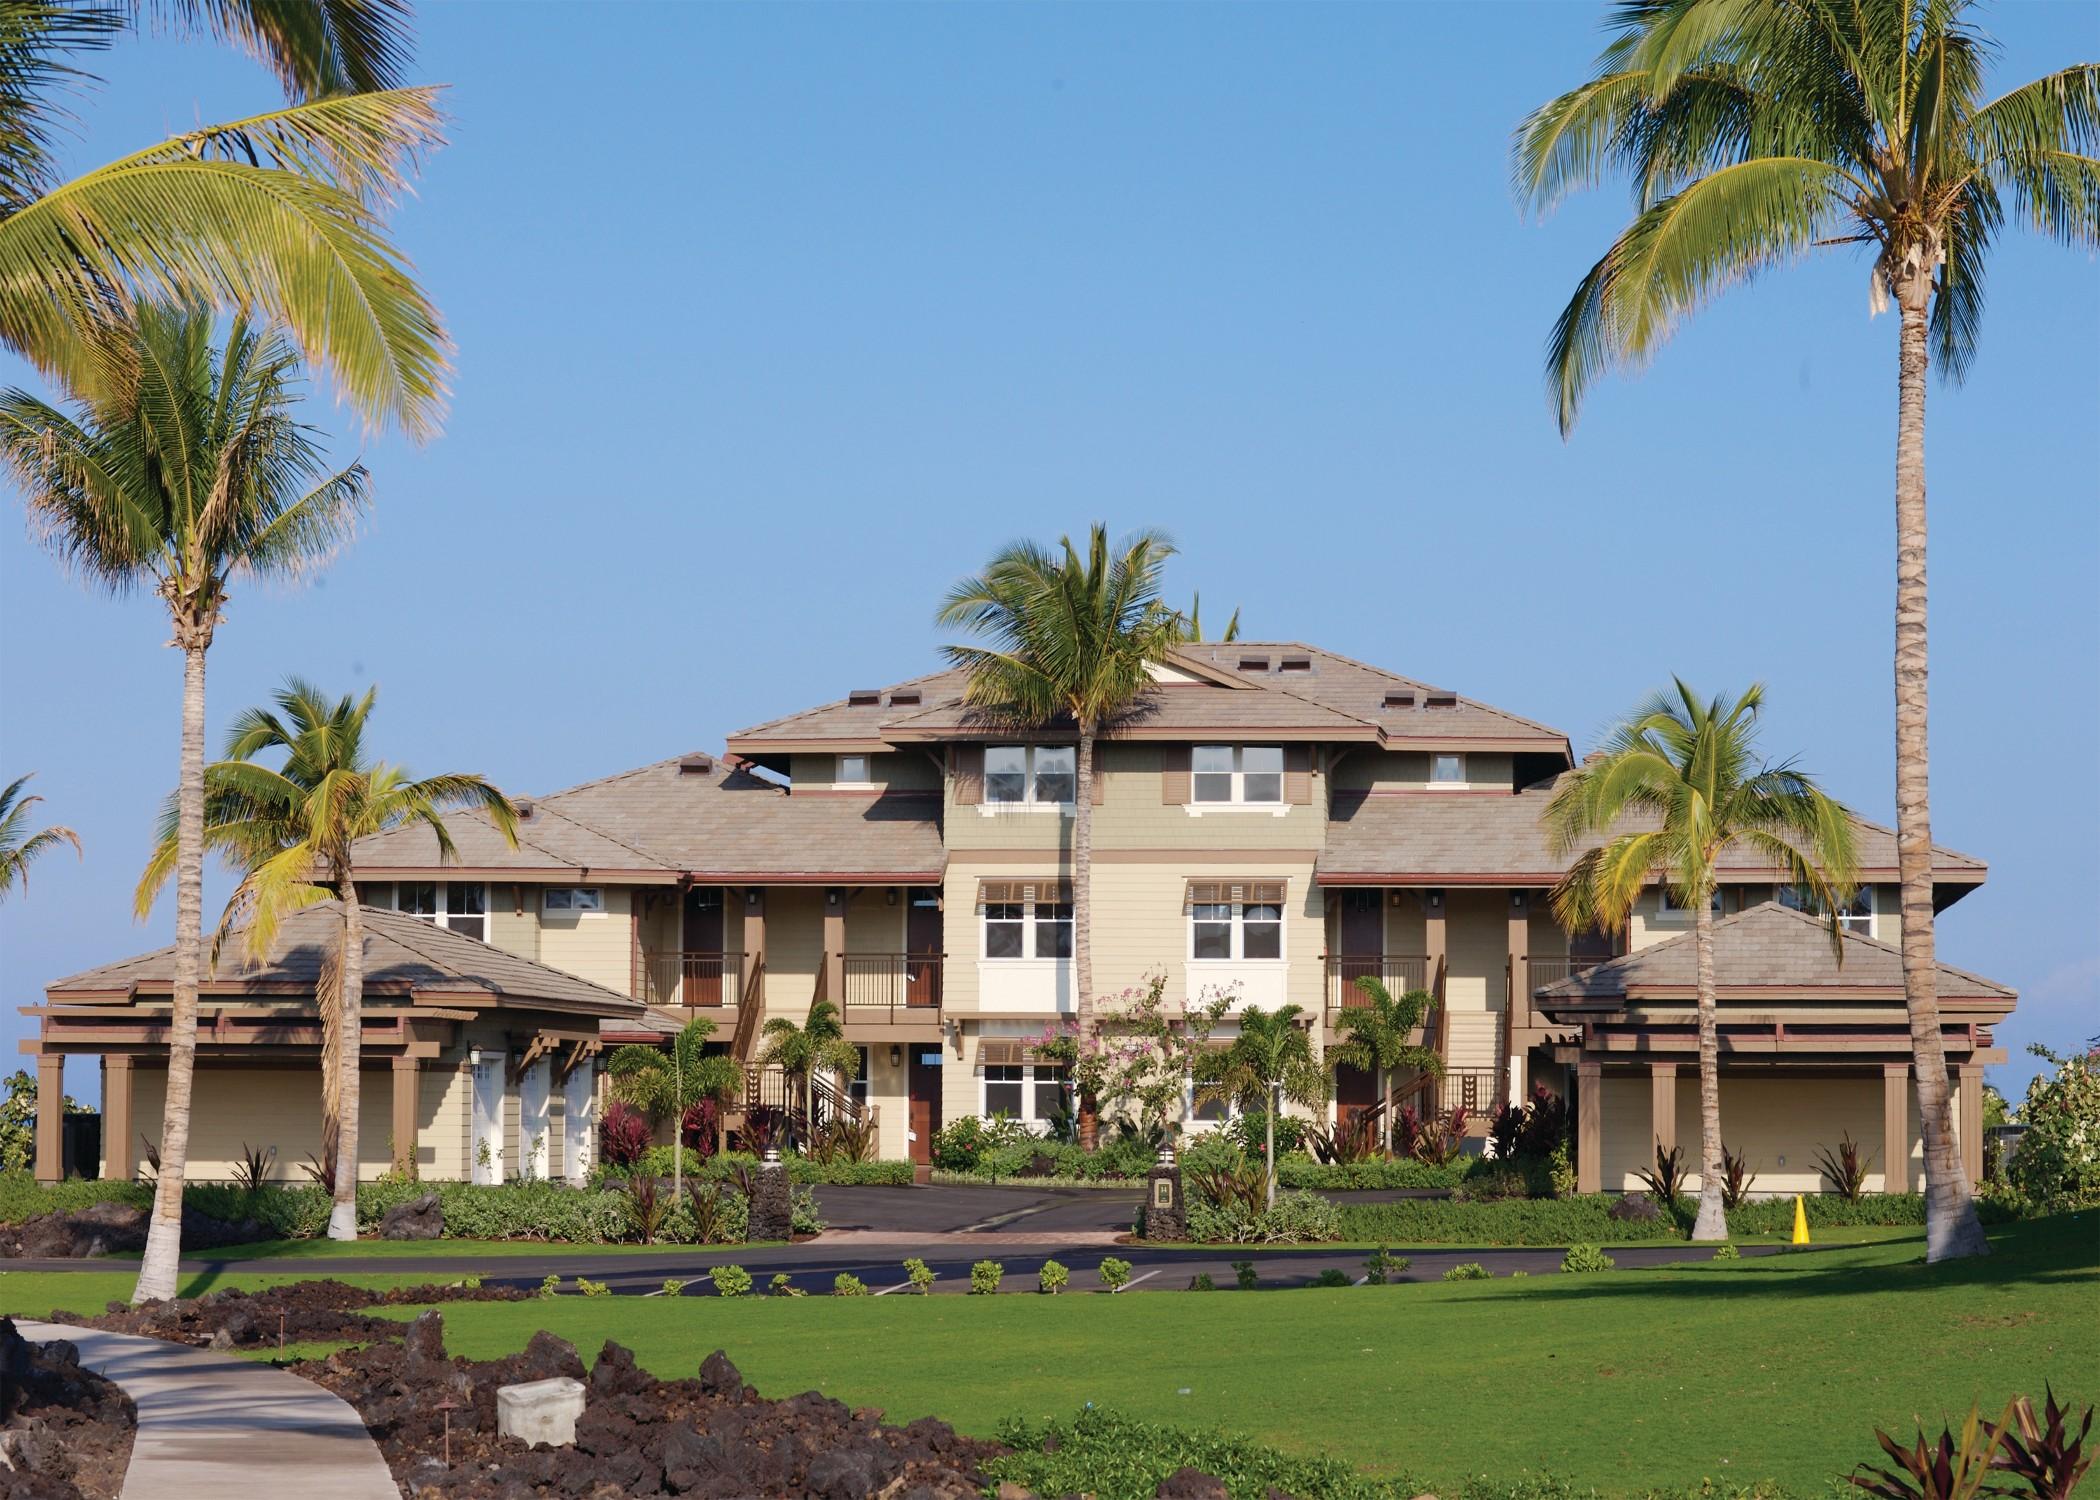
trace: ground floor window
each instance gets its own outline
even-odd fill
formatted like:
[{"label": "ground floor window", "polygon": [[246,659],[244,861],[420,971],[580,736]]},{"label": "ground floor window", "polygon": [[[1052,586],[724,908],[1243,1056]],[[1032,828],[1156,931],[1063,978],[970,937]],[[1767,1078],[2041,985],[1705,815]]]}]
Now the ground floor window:
[{"label": "ground floor window", "polygon": [[1046,1064],[987,1063],[982,1069],[982,1094],[980,1114],[986,1118],[1002,1116],[1035,1126],[1050,1125],[1069,1112],[1069,1081],[1065,1067]]},{"label": "ground floor window", "polygon": [[871,1052],[869,1046],[861,1045],[856,1048],[859,1056],[859,1065],[856,1075],[847,1085],[847,1094],[864,1108],[869,1104],[871,1086],[870,1082]]}]

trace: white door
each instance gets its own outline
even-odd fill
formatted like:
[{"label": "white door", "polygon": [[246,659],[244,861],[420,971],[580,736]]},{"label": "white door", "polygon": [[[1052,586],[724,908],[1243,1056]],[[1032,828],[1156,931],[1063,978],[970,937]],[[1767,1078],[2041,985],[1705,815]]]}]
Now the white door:
[{"label": "white door", "polygon": [[550,1156],[549,1115],[551,1076],[551,1064],[543,1059],[524,1071],[519,1081],[519,1108],[521,1153],[520,1176],[529,1180],[544,1180],[548,1177]]},{"label": "white door", "polygon": [[471,1180],[477,1184],[500,1184],[504,1179],[502,1118],[504,1083],[504,1064],[499,1055],[472,1064],[473,1085]]},{"label": "white door", "polygon": [[582,1186],[593,1164],[596,1141],[595,1069],[593,1060],[586,1058],[575,1065],[564,1081],[563,1174],[570,1183]]}]

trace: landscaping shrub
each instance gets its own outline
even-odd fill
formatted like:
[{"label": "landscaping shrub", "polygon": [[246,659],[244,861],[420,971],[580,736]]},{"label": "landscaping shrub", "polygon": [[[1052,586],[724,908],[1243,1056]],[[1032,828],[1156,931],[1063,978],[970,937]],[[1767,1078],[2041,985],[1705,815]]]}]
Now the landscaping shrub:
[{"label": "landscaping shrub", "polygon": [[909,1282],[917,1293],[923,1295],[930,1294],[931,1287],[937,1276],[922,1258],[913,1257],[902,1263]]},{"label": "landscaping shrub", "polygon": [[1003,1275],[1003,1264],[984,1258],[974,1263],[970,1271],[968,1295],[992,1295],[998,1293]]},{"label": "landscaping shrub", "polygon": [[865,1297],[869,1295],[868,1287],[861,1279],[851,1273],[841,1272],[834,1279],[833,1295],[843,1297]]},{"label": "landscaping shrub", "polygon": [[1722,1193],[1724,1209],[1730,1211],[1740,1208],[1749,1202],[1749,1192],[1754,1178],[1746,1157],[1739,1154],[1730,1154],[1723,1142],[1722,1149]]},{"label": "landscaping shrub", "polygon": [[1069,1284],[1069,1269],[1053,1258],[1044,1263],[1039,1272],[1039,1288],[1042,1293],[1054,1295],[1062,1291]]},{"label": "landscaping shrub", "polygon": [[[1262,1110],[1251,1110],[1239,1114],[1211,1134],[1230,1141],[1258,1159],[1266,1149],[1267,1113]],[[1306,1145],[1310,1121],[1283,1112],[1276,1117],[1275,1138],[1279,1163],[1288,1155],[1301,1153]]]},{"label": "landscaping shrub", "polygon": [[1407,1271],[1411,1266],[1411,1258],[1404,1255],[1394,1255],[1382,1245],[1365,1263],[1367,1284],[1383,1285],[1391,1278]]},{"label": "landscaping shrub", "polygon": [[1310,1192],[1281,1192],[1273,1209],[1239,1203],[1220,1208],[1191,1194],[1187,1204],[1188,1235],[1192,1242],[1205,1244],[1326,1242],[1343,1238],[1344,1211],[1326,1199]]},{"label": "landscaping shrub", "polygon": [[1449,1282],[1455,1282],[1491,1279],[1492,1274],[1483,1264],[1476,1262],[1469,1262],[1455,1265],[1443,1272],[1442,1280]]},{"label": "landscaping shrub", "polygon": [[753,1284],[751,1274],[741,1266],[725,1265],[710,1270],[709,1276],[718,1295],[724,1297],[736,1297],[748,1294]]},{"label": "landscaping shrub", "polygon": [[1817,1160],[1821,1171],[1841,1199],[1855,1202],[1865,1195],[1865,1180],[1872,1160],[1846,1132],[1835,1152],[1827,1146],[1819,1148]]},{"label": "landscaping shrub", "polygon": [[2092,1053],[2064,1059],[2037,1044],[2028,1051],[2055,1065],[2054,1073],[2043,1072],[2030,1081],[2018,1118],[2026,1130],[2004,1171],[2009,1185],[2042,1213],[2059,1213],[2100,1204],[2100,1061]]},{"label": "landscaping shrub", "polygon": [[935,1133],[931,1148],[933,1164],[946,1170],[972,1173],[987,1170],[987,1161],[996,1156],[1015,1163],[1014,1171],[1034,1154],[1034,1148],[1042,1144],[1019,1122],[1002,1118],[988,1123],[974,1116],[963,1116]]},{"label": "landscaping shrub", "polygon": [[993,1482],[1008,1482],[1042,1495],[1086,1494],[1101,1500],[1151,1500],[1167,1479],[1185,1467],[1222,1478],[1232,1500],[1265,1500],[1270,1494],[1288,1494],[1306,1500],[1406,1500],[1423,1489],[1407,1478],[1371,1478],[1332,1458],[1300,1458],[1224,1432],[1194,1433],[1158,1424],[1139,1422],[1104,1409],[1088,1408],[1069,1423],[1012,1420],[999,1427],[997,1437],[1015,1450],[1010,1454],[981,1462],[980,1467]]},{"label": "landscaping shrub", "polygon": [[1647,1189],[1652,1200],[1677,1218],[1676,1208],[1685,1190],[1686,1174],[1683,1163],[1682,1148],[1674,1145],[1666,1152],[1658,1140],[1655,1146],[1653,1168],[1635,1174]]},{"label": "landscaping shrub", "polygon": [[[802,1185],[875,1186],[911,1186],[914,1169],[909,1161],[816,1160],[794,1153],[783,1153],[783,1162],[792,1183]],[[690,1146],[685,1151],[684,1174],[688,1181],[734,1181],[739,1168],[755,1170],[760,1160],[750,1152],[727,1152],[709,1156]],[[593,1186],[620,1182],[637,1171],[668,1180],[674,1176],[674,1156],[670,1145],[652,1145],[629,1167],[601,1163],[593,1168],[589,1180]]]},{"label": "landscaping shrub", "polygon": [[1206,1272],[1199,1273],[1191,1279],[1189,1290],[1194,1291],[1208,1292],[1216,1290],[1213,1278]]},{"label": "landscaping shrub", "polygon": [[538,1288],[538,1295],[544,1299],[551,1299],[558,1295],[561,1279],[559,1275],[551,1273],[544,1277]]},{"label": "landscaping shrub", "polygon": [[1570,1247],[1564,1256],[1559,1269],[1565,1274],[1590,1274],[1609,1270],[1615,1268],[1616,1262],[1595,1244],[1579,1244]]},{"label": "landscaping shrub", "polygon": [[768,1294],[775,1297],[800,1297],[807,1294],[794,1286],[788,1273],[784,1272],[776,1272],[769,1282]]},{"label": "landscaping shrub", "polygon": [[674,1297],[682,1295],[687,1282],[682,1278],[665,1278],[661,1286],[661,1293],[668,1297]]},{"label": "landscaping shrub", "polygon": [[[1619,1219],[1609,1213],[1618,1198],[1601,1194],[1545,1200],[1476,1203],[1453,1200],[1414,1200],[1346,1206],[1338,1210],[1339,1229],[1331,1238],[1372,1243],[1466,1244],[1506,1246],[1564,1246],[1581,1243],[1608,1244],[1653,1239],[1681,1232],[1668,1222]],[[1923,1224],[1923,1199],[1918,1195],[1869,1195],[1853,1203],[1830,1196],[1810,1196],[1805,1200],[1811,1226],[1906,1225]],[[1732,1236],[1783,1234],[1792,1228],[1792,1199],[1751,1203],[1727,1215]],[[1979,1205],[1988,1222],[2002,1222],[2009,1212],[2000,1206]],[[1198,1216],[1193,1204],[1190,1213],[1192,1236]]]},{"label": "landscaping shrub", "polygon": [[579,1275],[576,1279],[576,1289],[583,1297],[604,1297],[610,1295],[610,1287],[608,1283],[592,1281]]},{"label": "landscaping shrub", "polygon": [[644,1115],[630,1104],[616,1100],[607,1107],[600,1123],[600,1154],[602,1160],[618,1168],[631,1169],[649,1147],[652,1133],[649,1122]]},{"label": "landscaping shrub", "polygon": [[1715,1260],[1740,1260],[1740,1253],[1736,1246],[1731,1243],[1724,1242],[1716,1248],[1712,1257]]},{"label": "landscaping shrub", "polygon": [[75,1180],[46,1185],[38,1183],[30,1170],[0,1171],[0,1223],[13,1225],[53,1212],[73,1212],[104,1203],[121,1203],[142,1208],[151,1207],[152,1188],[135,1183]]},{"label": "landscaping shrub", "polygon": [[1337,1268],[1330,1267],[1322,1270],[1319,1274],[1309,1285],[1320,1288],[1348,1287],[1353,1285],[1352,1278],[1345,1272]]},{"label": "landscaping shrub", "polygon": [[1256,1289],[1259,1285],[1259,1276],[1254,1262],[1250,1260],[1240,1260],[1232,1263],[1239,1290],[1247,1291]]},{"label": "landscaping shrub", "polygon": [[1348,1163],[1320,1163],[1303,1154],[1278,1157],[1278,1178],[1280,1186],[1326,1192],[1384,1189],[1455,1189],[1471,1175],[1480,1175],[1490,1166],[1482,1157],[1435,1167],[1412,1158],[1378,1159]]},{"label": "landscaping shrub", "polygon": [[654,1243],[663,1226],[666,1205],[661,1192],[659,1179],[639,1173],[628,1179],[626,1189],[630,1219],[642,1244],[647,1245]]},{"label": "landscaping shrub", "polygon": [[1132,1268],[1130,1262],[1116,1257],[1106,1257],[1100,1262],[1098,1273],[1103,1284],[1111,1293],[1117,1292],[1128,1282]]},{"label": "landscaping shrub", "polygon": [[822,1232],[826,1225],[820,1215],[813,1191],[807,1186],[794,1186],[790,1192],[791,1233],[814,1235]]},{"label": "landscaping shrub", "polygon": [[1454,1198],[1474,1202],[1497,1202],[1535,1197],[1531,1176],[1513,1164],[1492,1165],[1486,1170],[1467,1175],[1453,1191]]},{"label": "landscaping shrub", "polygon": [[1565,1100],[1542,1085],[1538,1085],[1525,1106],[1515,1145],[1515,1154],[1523,1158],[1550,1159],[1557,1150],[1564,1150],[1568,1143],[1570,1132],[1569,1112]]},{"label": "landscaping shrub", "polygon": [[1499,1161],[1508,1161],[1516,1156],[1517,1143],[1524,1121],[1524,1109],[1513,1102],[1506,1102],[1495,1109],[1490,1118],[1488,1136],[1491,1157]]}]

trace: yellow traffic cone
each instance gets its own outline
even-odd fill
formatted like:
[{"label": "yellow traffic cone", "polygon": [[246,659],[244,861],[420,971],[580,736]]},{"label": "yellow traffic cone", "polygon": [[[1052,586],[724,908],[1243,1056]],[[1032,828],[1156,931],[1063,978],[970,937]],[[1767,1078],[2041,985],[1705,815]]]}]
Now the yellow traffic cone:
[{"label": "yellow traffic cone", "polygon": [[1797,1193],[1796,1198],[1792,1241],[1793,1245],[1807,1245],[1811,1243],[1803,1198]]}]

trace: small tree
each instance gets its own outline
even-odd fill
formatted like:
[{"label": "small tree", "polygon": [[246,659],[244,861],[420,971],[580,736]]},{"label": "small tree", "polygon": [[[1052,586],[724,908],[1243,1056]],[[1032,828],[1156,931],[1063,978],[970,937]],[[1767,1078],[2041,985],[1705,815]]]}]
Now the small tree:
[{"label": "small tree", "polygon": [[2025,1131],[2005,1171],[2010,1184],[2042,1211],[2056,1213],[2100,1205],[2100,1053],[2063,1057],[2036,1043],[2028,1051],[2053,1065],[2056,1072],[2039,1074],[2030,1081],[2018,1118]]},{"label": "small tree", "polygon": [[1313,1057],[1308,1032],[1299,1022],[1305,1011],[1293,1003],[1269,1012],[1252,1005],[1239,1012],[1239,1034],[1223,1052],[1207,1052],[1197,1061],[1197,1101],[1217,1099],[1234,1102],[1244,1108],[1257,1103],[1266,1110],[1266,1205],[1274,1208],[1277,1184],[1273,1123],[1286,1098],[1301,1104],[1325,1100],[1325,1079]]},{"label": "small tree", "polygon": [[798,1085],[804,1101],[804,1118],[813,1129],[815,1122],[813,1076],[819,1071],[833,1071],[849,1081],[859,1073],[859,1048],[846,1040],[839,1007],[827,999],[814,1000],[801,1026],[785,1016],[775,1016],[765,1023],[761,1035],[765,1039],[759,1055],[763,1063],[779,1066],[787,1080]]},{"label": "small tree", "polygon": [[1396,1079],[1404,1071],[1442,1075],[1444,1065],[1434,1048],[1413,1044],[1412,1035],[1425,1022],[1435,1003],[1432,992],[1412,989],[1395,998],[1375,976],[1365,975],[1357,977],[1355,987],[1365,996],[1365,1005],[1343,1009],[1339,1025],[1343,1040],[1327,1052],[1329,1066],[1346,1065],[1385,1079],[1385,1113],[1389,1126],[1393,1113]]},{"label": "small tree", "polygon": [[642,1111],[655,1122],[670,1117],[679,1123],[674,1139],[674,1196],[683,1196],[683,1126],[687,1109],[706,1100],[724,1104],[733,1098],[741,1077],[734,1060],[722,1054],[707,1054],[706,1046],[715,1029],[714,1021],[696,1016],[678,1033],[669,1052],[634,1043],[617,1049],[607,1062],[608,1088],[613,1097]]}]

